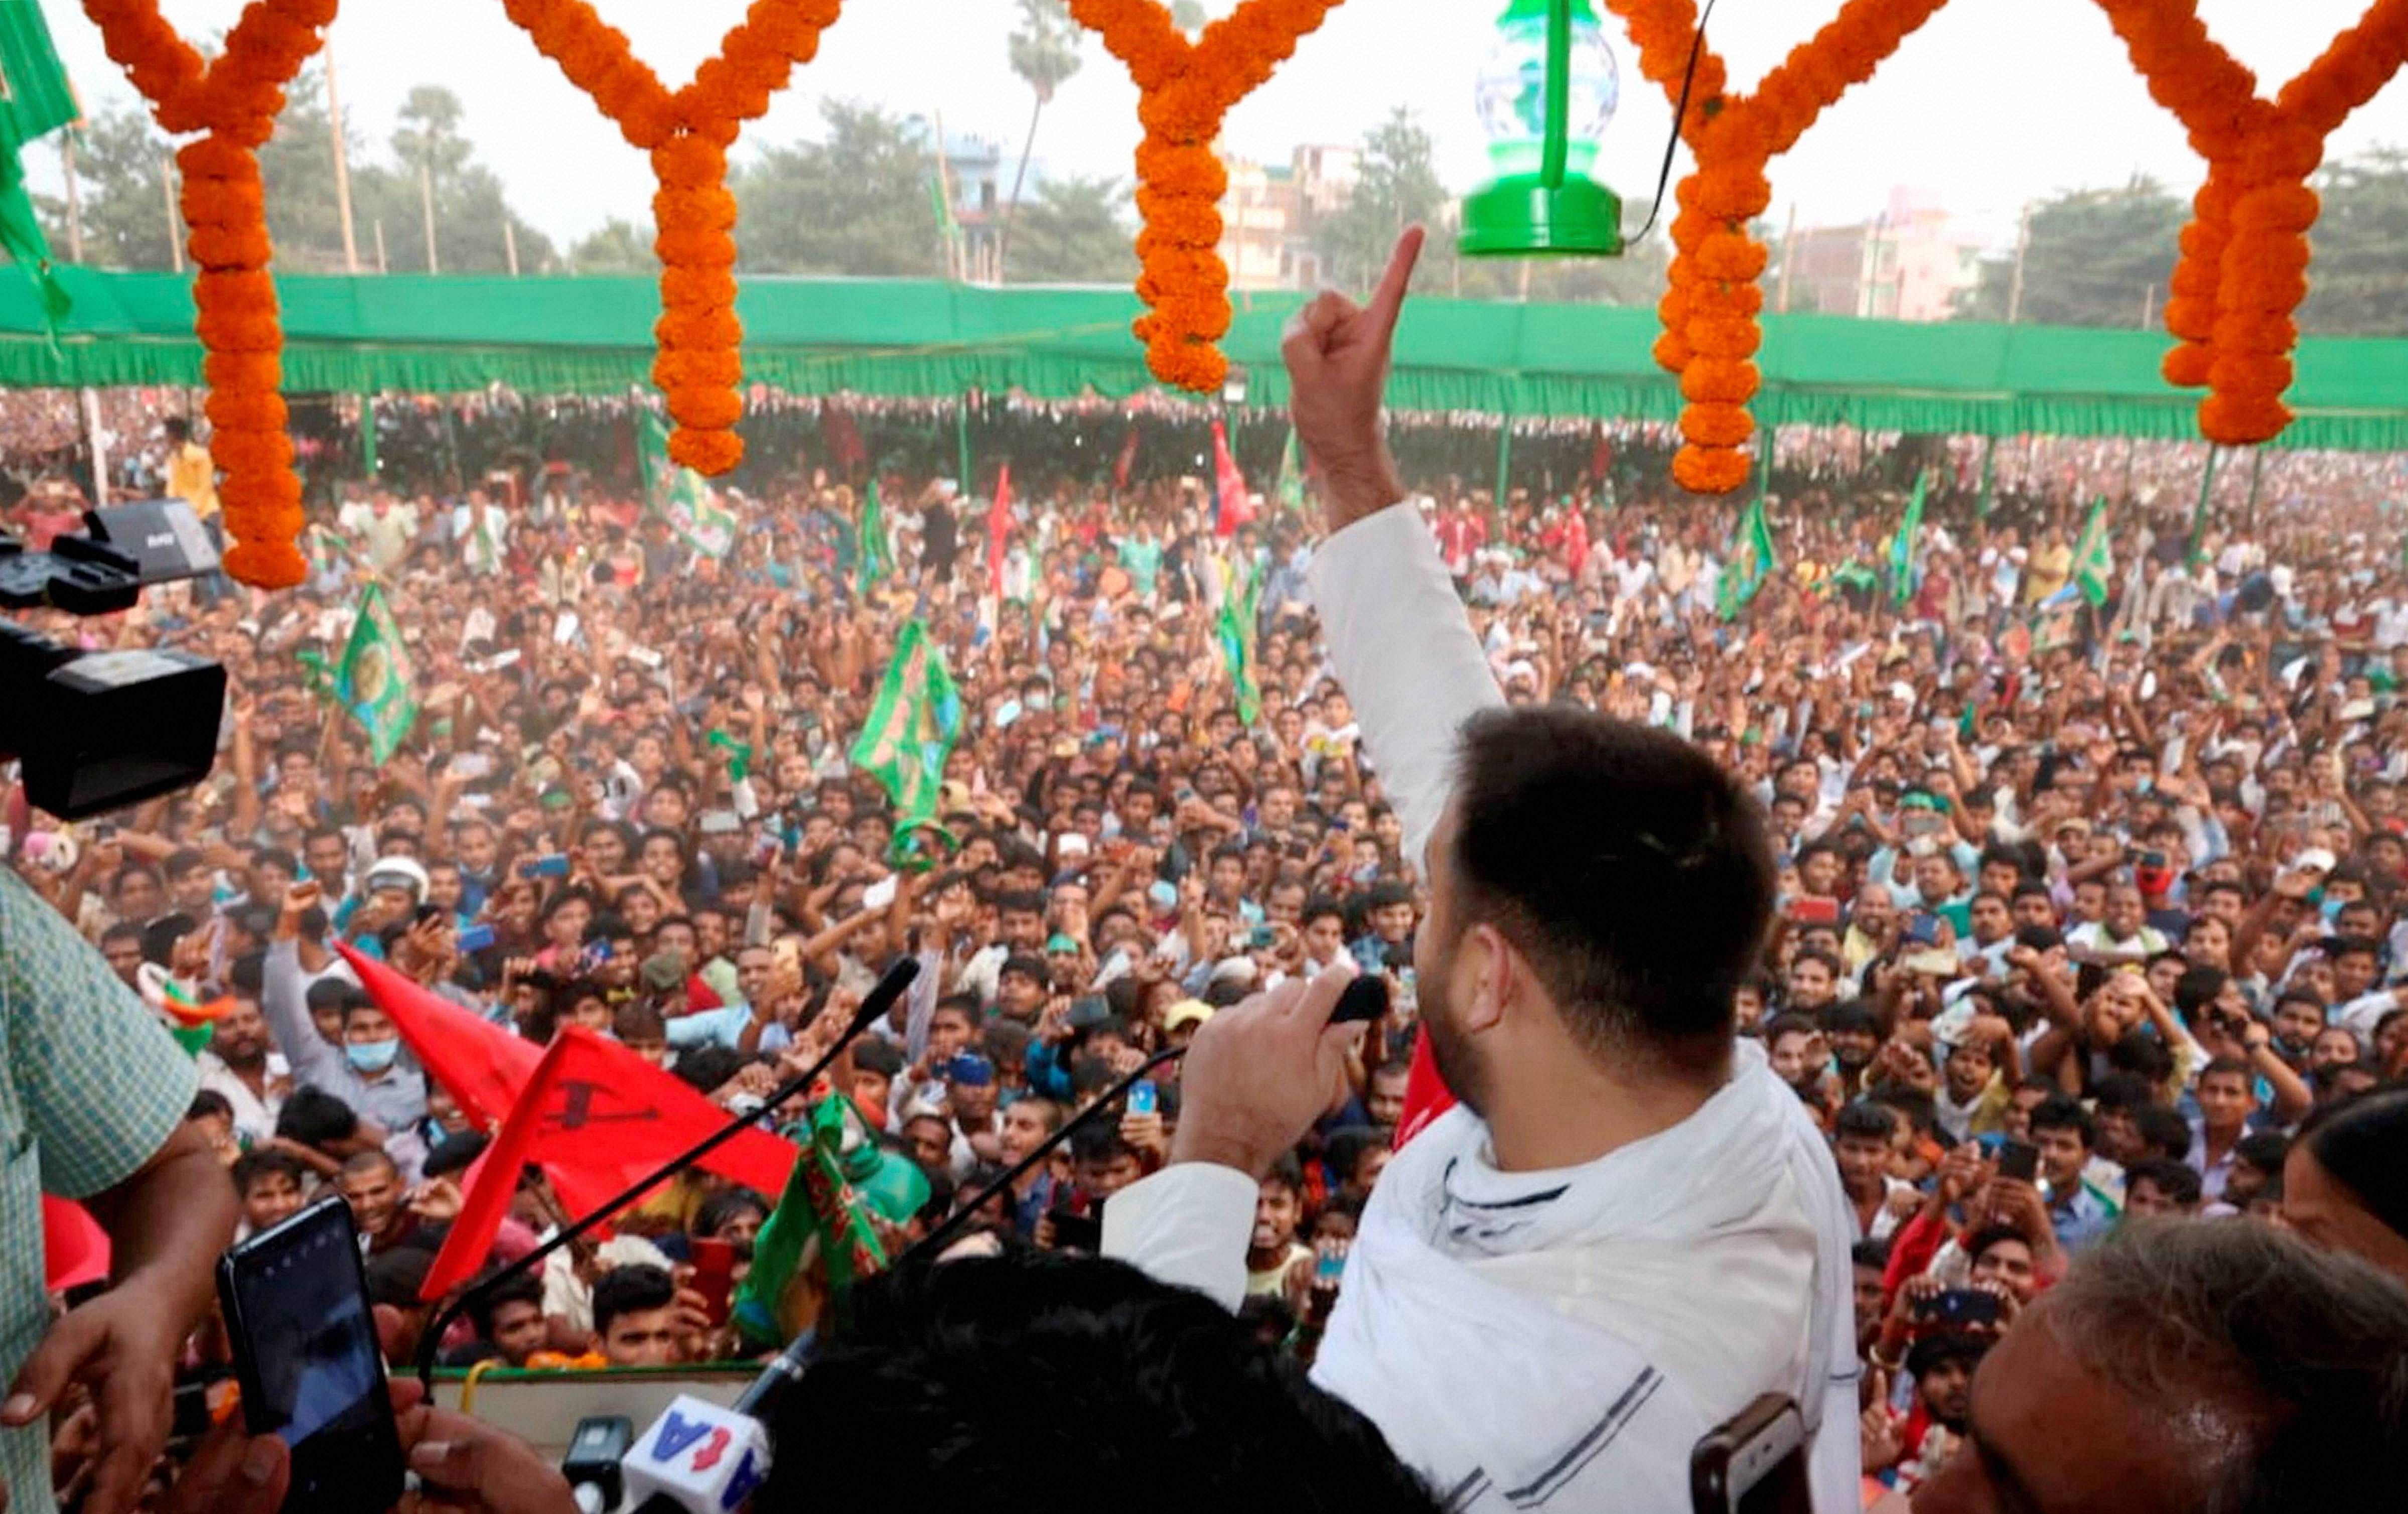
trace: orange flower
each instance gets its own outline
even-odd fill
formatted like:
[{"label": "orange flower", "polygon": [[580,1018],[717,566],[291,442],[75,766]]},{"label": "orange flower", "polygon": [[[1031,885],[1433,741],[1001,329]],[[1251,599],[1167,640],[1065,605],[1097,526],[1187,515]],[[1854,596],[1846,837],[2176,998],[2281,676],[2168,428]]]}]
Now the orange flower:
[{"label": "orange flower", "polygon": [[1745,484],[1753,469],[1753,462],[1745,453],[1730,449],[1684,445],[1673,459],[1672,475],[1684,488],[1698,494],[1726,494]]},{"label": "orange flower", "polygon": [[1711,401],[1698,401],[1687,404],[1679,422],[1684,436],[1689,442],[1705,447],[1737,447],[1751,440],[1755,431],[1753,418],[1743,405]]},{"label": "orange flower", "polygon": [[1682,389],[1684,398],[1694,404],[1743,405],[1756,394],[1760,382],[1760,374],[1753,362],[1700,355],[1693,359],[1682,373]]}]

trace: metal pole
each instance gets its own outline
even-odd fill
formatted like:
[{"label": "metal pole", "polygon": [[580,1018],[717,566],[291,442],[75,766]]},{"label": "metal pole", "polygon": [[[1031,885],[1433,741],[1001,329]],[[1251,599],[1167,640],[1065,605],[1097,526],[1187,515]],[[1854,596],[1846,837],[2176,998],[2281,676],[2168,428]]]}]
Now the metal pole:
[{"label": "metal pole", "polygon": [[420,181],[425,246],[427,260],[427,271],[431,274],[440,273],[431,182],[431,165],[423,155],[420,166]]},{"label": "metal pole", "polygon": [[335,182],[346,270],[351,276],[361,272],[356,242],[348,166],[348,153],[337,91],[336,62],[330,46],[325,52],[324,85],[332,144]]},{"label": "metal pole", "polygon": [[2030,209],[2028,203],[2023,209],[2020,216],[2017,240],[2012,272],[2006,317],[2006,324],[2012,325],[2018,323],[2024,292],[2026,261],[2029,239]]},{"label": "metal pole", "polygon": [[1777,287],[1776,312],[1785,314],[1790,310],[1791,289],[1795,265],[1794,251],[1797,227],[1797,208],[1794,201],[1788,210],[1782,244],[1780,275]]},{"label": "metal pole", "polygon": [[[92,504],[96,509],[108,505],[107,452],[96,391],[88,385],[80,389],[79,398],[92,472]],[[69,260],[79,265],[84,257],[79,190],[75,155],[75,132],[71,129],[61,134],[61,154],[64,186]],[[176,245],[172,233],[169,238],[171,249]]]},{"label": "metal pole", "polygon": [[508,271],[512,278],[519,277],[521,272],[512,223],[506,216],[502,226]]},{"label": "metal pole", "polygon": [[89,385],[81,388],[80,397],[92,465],[93,504],[94,508],[106,507],[109,502],[106,438],[102,425],[96,390]]},{"label": "metal pole", "polygon": [[80,211],[80,195],[76,165],[75,132],[70,129],[61,134],[60,148],[64,187],[69,261],[80,264],[83,260],[82,229]]},{"label": "metal pole", "polygon": [[2144,296],[2143,312],[2140,328],[2146,331],[2154,324],[2156,313],[2155,294],[2155,285],[2152,281],[2144,287]]},{"label": "metal pole", "polygon": [[185,258],[183,245],[183,231],[179,217],[173,158],[163,158],[161,167],[172,271],[179,275],[185,271]]},{"label": "metal pole", "polygon": [[2265,448],[2261,445],[2252,448],[2252,461],[2244,513],[2244,517],[2253,532],[2256,526],[2261,472]]},{"label": "metal pole", "polygon": [[380,218],[373,222],[374,238],[377,255],[377,265],[380,275],[387,274],[389,270],[384,232]]},{"label": "metal pole", "polygon": [[960,497],[967,501],[971,490],[971,476],[972,459],[969,436],[970,392],[965,391],[957,406],[957,459]]},{"label": "metal pole", "polygon": [[1505,524],[1512,454],[1512,413],[1509,410],[1500,415],[1499,434],[1498,446],[1492,523],[1493,530],[1500,535]]},{"label": "metal pole", "polygon": [[2199,562],[2205,532],[2220,449],[2212,444],[2208,451],[2186,553],[2186,562]]}]

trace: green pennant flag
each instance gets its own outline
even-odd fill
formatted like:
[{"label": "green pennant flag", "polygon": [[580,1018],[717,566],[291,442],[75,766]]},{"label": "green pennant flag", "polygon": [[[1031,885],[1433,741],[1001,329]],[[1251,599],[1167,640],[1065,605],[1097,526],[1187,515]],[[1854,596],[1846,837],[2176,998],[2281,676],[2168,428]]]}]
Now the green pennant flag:
[{"label": "green pennant flag", "polygon": [[1735,618],[1778,566],[1766,512],[1766,497],[1761,491],[1739,523],[1717,588],[1717,613],[1726,622]]},{"label": "green pennant flag", "polygon": [[865,595],[891,570],[878,480],[874,473],[868,482],[859,534],[857,589]]},{"label": "green pennant flag", "polygon": [[867,723],[850,755],[853,767],[876,776],[897,808],[894,845],[897,858],[908,854],[911,831],[935,827],[946,757],[963,721],[962,704],[939,648],[916,616],[904,625]]},{"label": "green pennant flag", "polygon": [[1292,424],[1283,448],[1276,491],[1276,500],[1282,509],[1302,511],[1305,502],[1303,468],[1296,431]]},{"label": "green pennant flag", "polygon": [[1257,569],[1240,570],[1234,563],[1224,566],[1224,589],[1214,631],[1225,666],[1233,683],[1240,723],[1252,728],[1260,716],[1260,698],[1255,668],[1262,572]]},{"label": "green pennant flag", "polygon": [[1891,594],[1895,604],[1903,606],[1913,594],[1919,570],[1919,540],[1927,496],[1928,473],[1918,472],[1903,521],[1892,542],[1890,559]]},{"label": "green pennant flag", "polygon": [[659,416],[644,409],[637,412],[638,454],[649,508],[667,520],[676,535],[693,550],[714,558],[725,555],[733,547],[738,520],[698,473],[675,464],[668,454],[666,429]]},{"label": "green pennant flag", "polygon": [[732,1302],[731,1318],[745,1341],[766,1347],[788,1340],[811,1325],[810,1291],[796,1285],[816,1278],[830,1292],[841,1292],[858,1278],[883,1270],[890,1261],[870,1219],[874,1215],[897,1227],[907,1224],[929,1198],[927,1179],[908,1158],[882,1149],[851,1100],[832,1092],[813,1105],[804,1125],[789,1133],[804,1146],[776,1208],[755,1237],[751,1265]]},{"label": "green pennant flag", "polygon": [[2072,553],[2071,579],[2084,597],[2094,606],[2102,605],[2109,597],[2109,586],[2114,569],[2106,518],[2107,503],[2103,496],[2097,497]]},{"label": "green pennant flag", "polygon": [[365,590],[348,642],[334,677],[334,698],[366,731],[371,760],[380,766],[387,761],[408,735],[420,710],[413,689],[411,659],[380,586],[371,583]]},{"label": "green pennant flag", "polygon": [[58,324],[69,313],[71,299],[55,276],[50,250],[25,185],[22,161],[22,149],[40,137],[74,121],[79,112],[39,7],[34,0],[0,0],[0,247],[23,268],[34,285],[48,340],[56,352]]}]

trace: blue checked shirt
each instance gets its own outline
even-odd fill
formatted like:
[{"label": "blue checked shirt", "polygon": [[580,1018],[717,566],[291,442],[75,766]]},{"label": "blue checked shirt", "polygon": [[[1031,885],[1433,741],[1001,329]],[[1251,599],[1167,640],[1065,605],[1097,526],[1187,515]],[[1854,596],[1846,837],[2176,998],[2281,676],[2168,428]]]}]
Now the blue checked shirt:
[{"label": "blue checked shirt", "polygon": [[[152,1013],[119,980],[101,956],[13,872],[0,868],[0,1380],[12,1380],[49,1326],[40,1196],[83,1199],[115,1187],[136,1173],[164,1146],[182,1119],[198,1087],[197,1070]],[[0,1478],[5,1478],[11,1514],[53,1514],[45,1424],[0,1433]]]}]

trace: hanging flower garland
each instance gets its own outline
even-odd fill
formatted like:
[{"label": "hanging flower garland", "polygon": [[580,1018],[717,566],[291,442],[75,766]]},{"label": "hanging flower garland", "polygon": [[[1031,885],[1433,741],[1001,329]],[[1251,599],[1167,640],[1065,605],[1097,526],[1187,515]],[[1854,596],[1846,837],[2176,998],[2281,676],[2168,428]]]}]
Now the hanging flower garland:
[{"label": "hanging flower garland", "polygon": [[190,254],[197,269],[194,286],[196,335],[203,347],[213,460],[224,475],[218,493],[231,541],[222,565],[233,578],[252,587],[280,588],[302,582],[307,564],[295,545],[304,521],[280,386],[281,337],[257,149],[268,139],[284,101],[283,88],[322,43],[322,28],[336,17],[336,0],[251,0],[226,38],[224,51],[210,65],[160,14],[157,0],[84,0],[84,10],[100,31],[108,52],[149,103],[163,131],[208,134],[178,151]]},{"label": "hanging flower garland", "polygon": [[[1761,384],[1754,356],[1761,345],[1759,280],[1770,255],[1749,228],[1770,205],[1769,160],[1789,149],[1848,88],[1870,79],[1882,61],[1938,9],[1944,0],[1849,0],[1836,19],[1798,48],[1747,96],[1727,94],[1727,66],[1710,49],[1700,49],[1682,129],[1696,164],[1679,187],[1667,294],[1657,307],[1666,330],[1654,350],[1658,364],[1682,377],[1684,445],[1673,460],[1674,478],[1694,493],[1726,493],[1743,484],[1754,469],[1746,447],[1755,433],[1748,404]],[[1640,70],[1679,106],[1697,26],[1692,0],[1605,0],[1609,9],[1623,19],[1640,55]]]},{"label": "hanging flower garland", "polygon": [[505,0],[506,12],[620,130],[629,144],[648,151],[657,184],[653,201],[663,310],[654,331],[660,346],[652,375],[675,424],[667,447],[672,459],[707,475],[722,475],[741,460],[743,445],[733,428],[741,413],[741,323],[735,312],[736,201],[726,186],[726,149],[788,81],[794,65],[814,57],[821,32],[838,18],[838,0],[754,0],[742,22],[726,33],[719,54],[702,64],[690,83],[672,94],[633,52],[625,35],[604,22],[586,0]]},{"label": "hanging flower garland", "polygon": [[1227,269],[1216,252],[1223,225],[1218,205],[1227,176],[1211,145],[1228,110],[1269,78],[1303,36],[1317,28],[1336,0],[1250,0],[1190,42],[1156,0],[1069,0],[1070,14],[1125,65],[1140,93],[1139,118],[1146,133],[1136,152],[1136,201],[1143,225],[1135,244],[1141,265],[1136,291],[1150,309],[1132,327],[1146,348],[1149,368],[1164,383],[1198,392],[1217,389],[1229,368],[1217,343],[1231,324]]},{"label": "hanging flower garland", "polygon": [[2199,409],[2201,432],[2219,444],[2251,445],[2278,437],[2292,416],[2283,397],[2294,376],[2295,312],[2308,291],[2309,238],[2320,204],[2306,181],[2321,162],[2326,137],[2408,62],[2408,0],[2379,0],[2270,103],[2258,95],[2255,76],[2214,41],[2196,14],[2196,0],[2099,0],[2154,97],[2176,116],[2210,166],[2182,241],[2165,320],[2180,342],[2162,366],[2169,382],[2210,391]]}]

